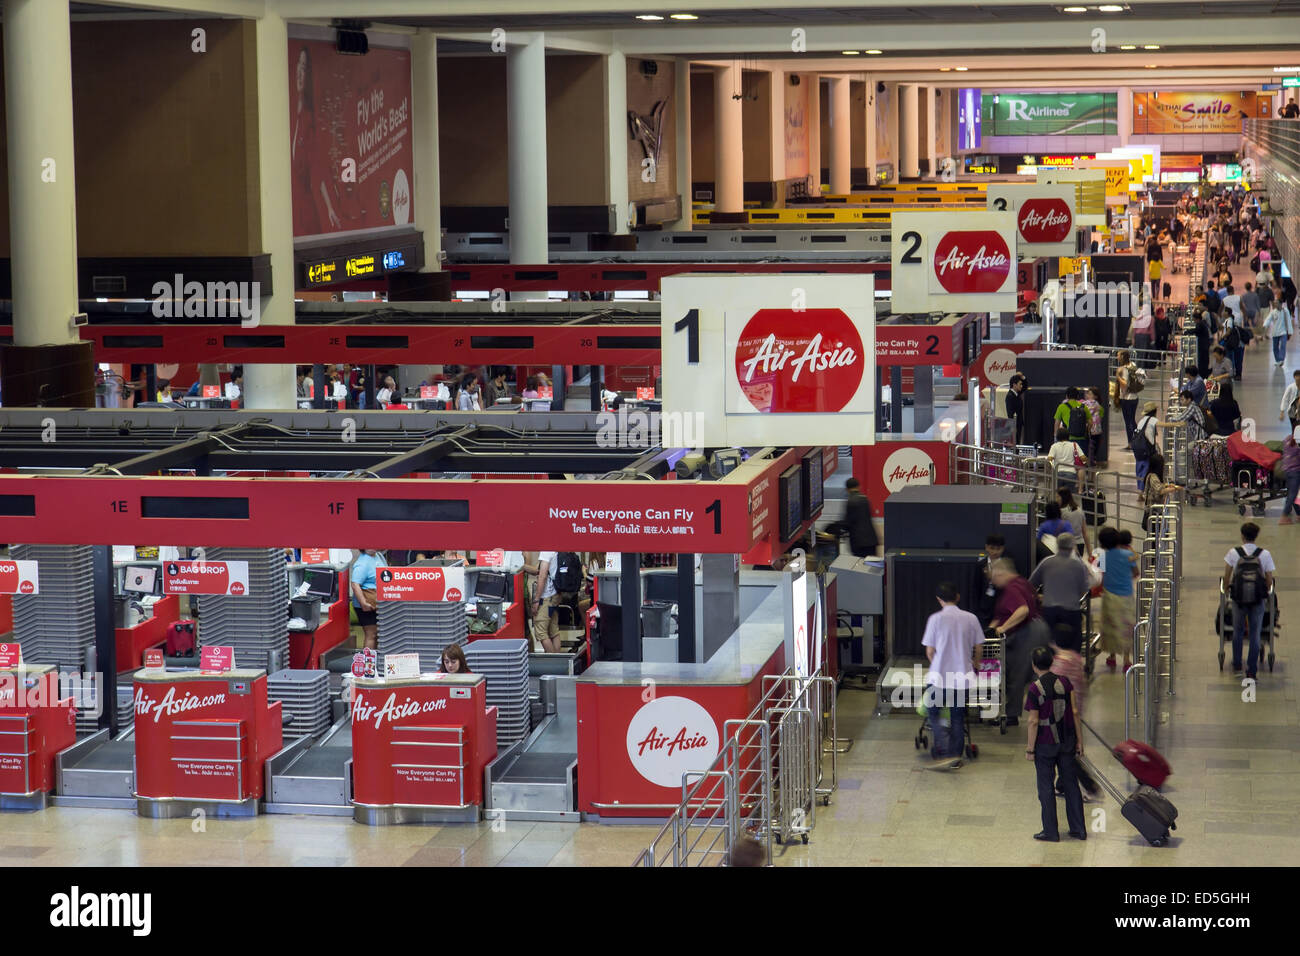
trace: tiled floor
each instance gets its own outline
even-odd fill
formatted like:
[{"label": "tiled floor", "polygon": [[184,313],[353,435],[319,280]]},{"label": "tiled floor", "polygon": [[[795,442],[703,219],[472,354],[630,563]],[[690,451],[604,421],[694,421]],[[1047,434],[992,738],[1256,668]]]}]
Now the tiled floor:
[{"label": "tiled floor", "polygon": [[[1023,737],[980,726],[974,733],[982,755],[955,773],[923,772],[912,743],[916,717],[871,718],[875,695],[847,688],[838,695],[840,735],[853,738],[852,750],[839,759],[840,786],[828,808],[820,808],[810,844],[776,848],[776,865],[1124,865],[1163,866],[1300,864],[1300,710],[1290,672],[1297,652],[1283,633],[1275,672],[1262,671],[1255,701],[1244,702],[1240,682],[1218,670],[1213,622],[1222,554],[1238,541],[1235,509],[1187,509],[1176,695],[1165,699],[1158,742],[1176,771],[1165,789],[1181,813],[1170,847],[1147,848],[1111,802],[1089,805],[1090,839],[1047,846],[1029,838],[1039,825],[1032,767],[1023,758]],[[244,865],[621,866],[630,864],[655,828],[504,822],[438,827],[370,828],[339,818],[276,816],[237,821],[208,819],[203,827],[189,820],[153,821],[122,811],[52,808],[36,815],[0,814],[0,865]],[[1263,345],[1249,353],[1238,397],[1245,415],[1257,418],[1262,440],[1283,435],[1275,414],[1282,387],[1300,358],[1299,342],[1285,371],[1273,370]],[[1277,558],[1284,621],[1300,581],[1300,526],[1277,527],[1278,503],[1263,520],[1263,543]],[[1122,678],[1100,668],[1092,683],[1088,711],[1109,738],[1119,740],[1123,730]],[[1094,742],[1091,753],[1121,782],[1125,778]],[[1117,455],[1113,465],[1132,471],[1132,459]]]}]

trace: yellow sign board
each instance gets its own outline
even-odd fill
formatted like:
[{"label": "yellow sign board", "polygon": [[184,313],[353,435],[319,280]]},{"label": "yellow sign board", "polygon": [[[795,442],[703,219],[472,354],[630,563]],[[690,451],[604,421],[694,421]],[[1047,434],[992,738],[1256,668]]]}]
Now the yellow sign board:
[{"label": "yellow sign board", "polygon": [[1081,274],[1085,263],[1091,271],[1091,256],[1082,256],[1080,257],[1059,257],[1058,262],[1058,277]]},{"label": "yellow sign board", "polygon": [[358,276],[362,276],[374,273],[376,269],[374,256],[369,255],[365,255],[347,259],[345,265],[346,274],[350,277]]}]

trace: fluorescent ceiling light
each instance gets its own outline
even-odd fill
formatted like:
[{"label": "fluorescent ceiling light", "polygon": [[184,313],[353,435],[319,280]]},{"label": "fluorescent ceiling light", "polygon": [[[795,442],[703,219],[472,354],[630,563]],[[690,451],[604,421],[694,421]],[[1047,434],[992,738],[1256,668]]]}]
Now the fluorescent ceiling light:
[{"label": "fluorescent ceiling light", "polygon": [[1074,14],[1087,12],[1087,7],[1083,6],[1068,6],[1063,8],[1063,12]]},{"label": "fluorescent ceiling light", "polygon": [[1160,45],[1156,44],[1148,44],[1143,46],[1143,50],[1160,50]]},{"label": "fluorescent ceiling light", "polygon": [[1124,6],[1116,4],[1103,4],[1098,7],[1098,11],[1105,13],[1115,13],[1124,11]]},{"label": "fluorescent ceiling light", "polygon": [[865,52],[869,55],[882,55],[883,51],[876,49],[870,49]]},{"label": "fluorescent ceiling light", "polygon": [[1119,49],[1123,51],[1131,51],[1136,49],[1136,46],[1131,44],[1127,44],[1125,45],[1121,45]]},{"label": "fluorescent ceiling light", "polygon": [[860,55],[860,51],[854,50],[841,50],[842,55],[853,56]]},{"label": "fluorescent ceiling light", "polygon": [[964,72],[968,71],[968,67],[962,66],[958,67],[954,69],[959,72]]},{"label": "fluorescent ceiling light", "polygon": [[1145,68],[1149,69],[1153,69],[1157,68],[1157,64],[1147,64]]},{"label": "fluorescent ceiling light", "polygon": [[698,18],[696,15],[687,13],[676,13],[670,15],[670,18],[677,20],[697,20]]},{"label": "fluorescent ceiling light", "polygon": [[644,21],[659,21],[664,19],[662,15],[648,14],[641,15],[637,15],[636,19]]},{"label": "fluorescent ceiling light", "polygon": [[951,71],[952,68],[948,67],[943,67],[939,68],[941,72],[946,72]]},{"label": "fluorescent ceiling light", "polygon": [[1283,66],[1281,67],[1273,67],[1273,73],[1300,73],[1300,67],[1292,66]]}]

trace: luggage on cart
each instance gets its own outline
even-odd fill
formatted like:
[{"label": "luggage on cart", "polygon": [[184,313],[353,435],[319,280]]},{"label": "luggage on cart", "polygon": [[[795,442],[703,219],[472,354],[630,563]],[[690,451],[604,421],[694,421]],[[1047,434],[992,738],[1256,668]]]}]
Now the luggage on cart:
[{"label": "luggage on cart", "polygon": [[[1276,656],[1276,641],[1281,628],[1280,617],[1280,607],[1275,583],[1266,600],[1263,618],[1261,623],[1260,654],[1266,661],[1270,672],[1274,671]],[[1215,622],[1216,633],[1219,639],[1218,660],[1220,671],[1224,669],[1226,658],[1226,646],[1233,637],[1235,625],[1234,614],[1235,606],[1224,590],[1222,579],[1219,583],[1220,600]]]},{"label": "luggage on cart", "polygon": [[1220,484],[1227,484],[1230,478],[1231,462],[1225,439],[1207,438],[1194,441],[1191,446],[1191,468],[1193,477],[1200,480],[1210,481]]},{"label": "luggage on cart", "polygon": [[1129,739],[1114,747],[1108,744],[1097,731],[1084,721],[1080,721],[1140,783],[1148,787],[1159,788],[1171,774],[1171,769],[1166,759],[1154,748],[1143,742]]},{"label": "luggage on cart", "polygon": [[197,651],[196,622],[189,618],[172,622],[167,628],[165,642],[165,656],[170,657],[193,656]]},{"label": "luggage on cart", "polygon": [[1176,829],[1177,810],[1168,798],[1150,786],[1142,785],[1137,791],[1126,798],[1110,781],[1085,759],[1081,758],[1081,763],[1098,781],[1108,794],[1120,804],[1122,814],[1152,846],[1162,846],[1167,843],[1171,830]]},{"label": "luggage on cart", "polygon": [[1263,443],[1245,440],[1242,431],[1237,431],[1228,436],[1226,440],[1227,450],[1234,461],[1251,461],[1269,472],[1281,458],[1281,452],[1272,450]]}]

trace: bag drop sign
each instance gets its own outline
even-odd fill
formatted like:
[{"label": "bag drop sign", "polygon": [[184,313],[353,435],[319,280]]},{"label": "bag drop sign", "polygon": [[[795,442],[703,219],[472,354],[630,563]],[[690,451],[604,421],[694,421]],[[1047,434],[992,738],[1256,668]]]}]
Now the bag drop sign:
[{"label": "bag drop sign", "polygon": [[865,366],[863,341],[851,319],[841,309],[811,309],[799,312],[788,309],[760,309],[749,319],[740,335],[734,355],[734,369],[742,391],[756,412],[774,413],[838,412],[852,400],[861,385]]},{"label": "bag drop sign", "polygon": [[465,593],[465,573],[463,567],[380,567],[376,574],[376,592],[379,601],[463,601]]},{"label": "bag drop sign", "polygon": [[34,595],[39,593],[38,563],[34,561],[25,561],[3,560],[0,564],[0,594]]},{"label": "bag drop sign", "polygon": [[163,570],[163,592],[166,596],[175,594],[236,596],[243,597],[249,595],[249,580],[248,561],[215,562],[186,560],[165,562]]}]

